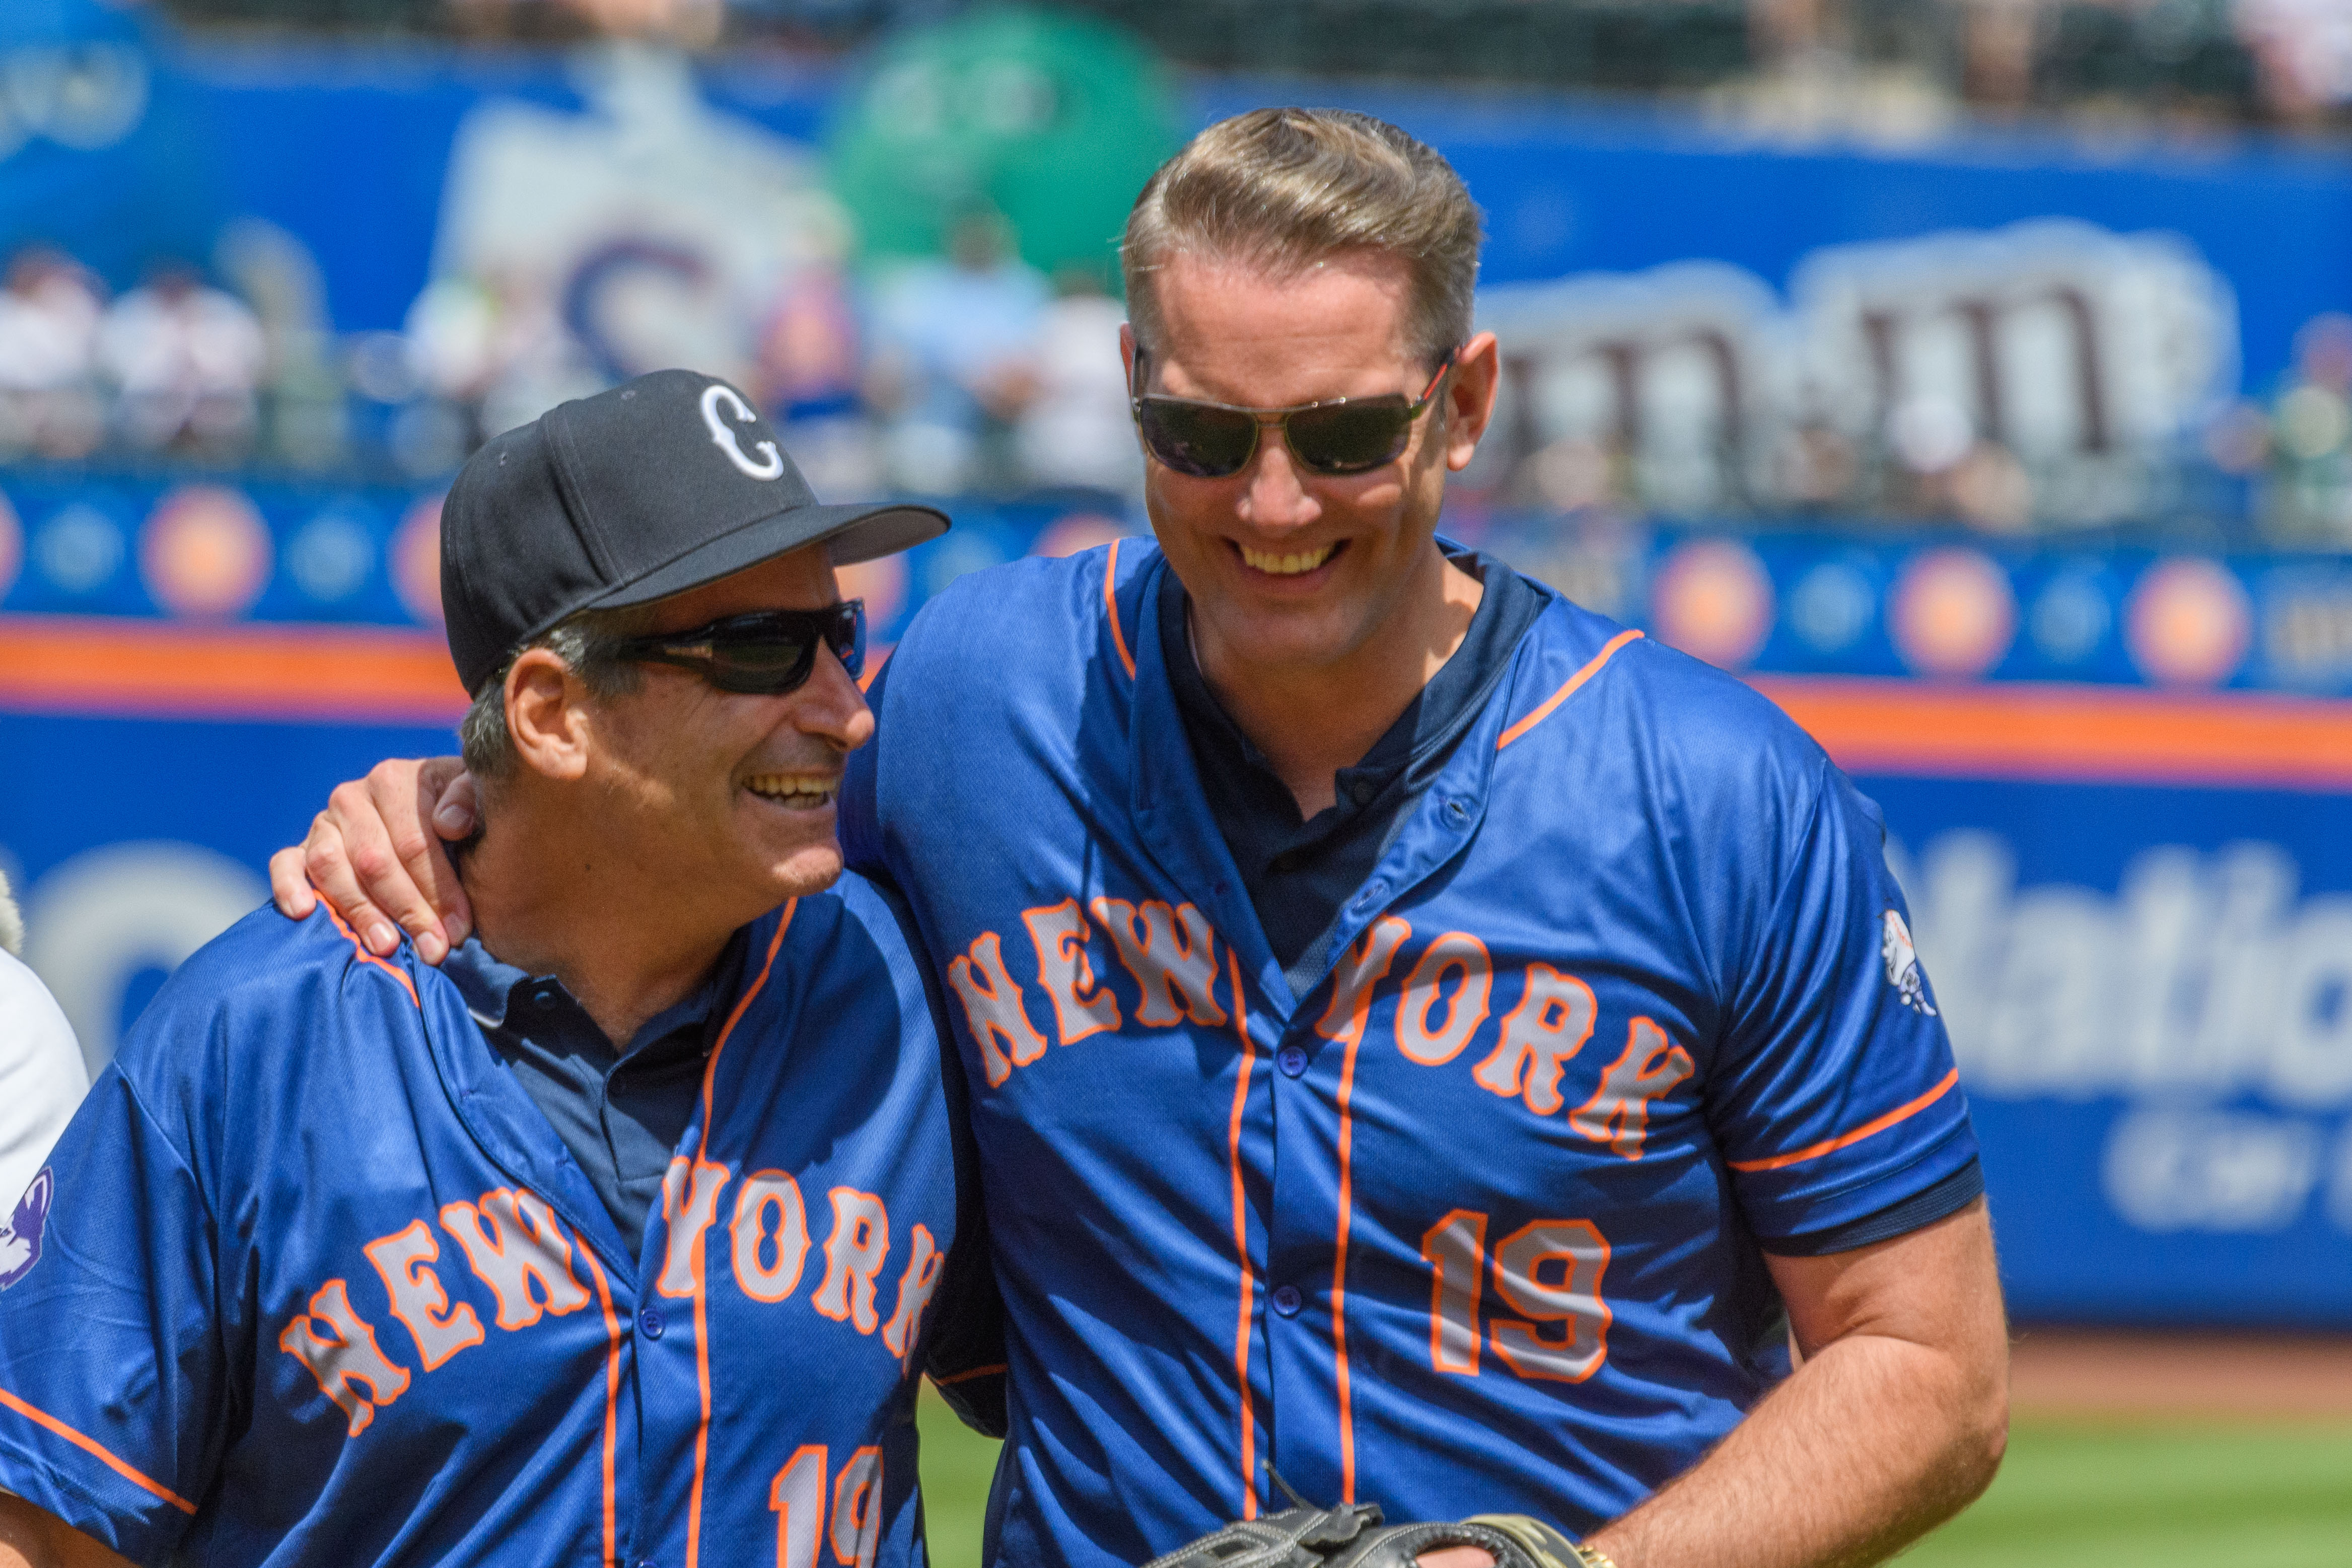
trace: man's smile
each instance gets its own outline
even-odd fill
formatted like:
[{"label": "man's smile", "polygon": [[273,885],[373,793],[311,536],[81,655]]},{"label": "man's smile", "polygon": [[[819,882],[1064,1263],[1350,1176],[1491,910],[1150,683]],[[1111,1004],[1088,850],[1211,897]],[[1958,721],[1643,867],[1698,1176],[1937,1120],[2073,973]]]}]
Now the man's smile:
[{"label": "man's smile", "polygon": [[1264,552],[1237,542],[1235,546],[1244,565],[1252,571],[1276,576],[1296,576],[1315,571],[1325,564],[1345,547],[1345,542],[1338,542],[1305,551],[1290,552]]},{"label": "man's smile", "polygon": [[743,780],[744,788],[763,799],[793,810],[816,810],[832,805],[837,791],[840,774],[832,773],[769,773],[751,775]]}]

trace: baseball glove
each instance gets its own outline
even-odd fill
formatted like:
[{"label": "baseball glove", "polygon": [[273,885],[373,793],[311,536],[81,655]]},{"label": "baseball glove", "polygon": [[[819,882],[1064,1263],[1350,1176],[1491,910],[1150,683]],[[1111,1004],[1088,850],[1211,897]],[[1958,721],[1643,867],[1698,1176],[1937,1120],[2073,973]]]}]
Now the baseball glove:
[{"label": "baseball glove", "polygon": [[1551,1527],[1525,1515],[1481,1515],[1459,1521],[1384,1525],[1379,1504],[1339,1505],[1321,1510],[1304,1503],[1284,1485],[1294,1507],[1255,1520],[1236,1521],[1151,1561],[1145,1568],[1412,1568],[1420,1554],[1454,1546],[1474,1546],[1488,1552],[1498,1568],[1581,1568],[1594,1560]]}]

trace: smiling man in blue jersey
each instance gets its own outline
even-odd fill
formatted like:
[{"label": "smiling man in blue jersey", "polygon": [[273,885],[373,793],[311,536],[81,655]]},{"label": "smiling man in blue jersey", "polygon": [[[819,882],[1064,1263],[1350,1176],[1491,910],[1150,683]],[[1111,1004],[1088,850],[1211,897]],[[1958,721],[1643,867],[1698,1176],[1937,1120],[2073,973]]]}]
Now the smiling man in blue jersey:
[{"label": "smiling man in blue jersey", "polygon": [[462,731],[487,819],[462,864],[479,932],[436,971],[404,946],[378,956],[326,909],[296,924],[264,910],[193,956],[144,1014],[51,1155],[32,1251],[0,1278],[0,1563],[588,1563],[906,1565],[921,1562],[912,1405],[968,1187],[943,1074],[936,1003],[890,897],[841,870],[834,805],[845,759],[873,730],[857,686],[863,616],[837,595],[833,564],[899,550],[946,527],[929,508],[818,505],[750,405],[726,383],[671,371],[559,409],[493,442],[460,474],[444,510],[444,593],[452,655],[476,703]]},{"label": "smiling man in blue jersey", "polygon": [[[1498,348],[1472,324],[1478,213],[1445,161],[1397,129],[1347,112],[1265,110],[1211,126],[1152,179],[1127,226],[1128,361],[1155,540],[971,575],[924,606],[873,690],[880,739],[851,764],[843,823],[849,860],[898,877],[953,1001],[1008,1338],[1011,1432],[992,1505],[992,1552],[1005,1564],[1131,1565],[1280,1503],[1271,1472],[1316,1500],[1379,1502],[1392,1521],[1517,1514],[1579,1539],[1553,1553],[1624,1568],[1795,1568],[1878,1562],[1954,1512],[1990,1483],[2006,1442],[2006,1335],[1976,1150],[1940,1016],[1912,952],[1876,811],[1784,716],[1748,688],[1437,535],[1447,475],[1468,465],[1496,405]],[[436,933],[441,918],[388,857],[377,801],[421,847],[415,764],[391,764],[313,833],[306,863],[329,894],[373,921]],[[289,852],[278,875],[298,900],[304,857]]]}]

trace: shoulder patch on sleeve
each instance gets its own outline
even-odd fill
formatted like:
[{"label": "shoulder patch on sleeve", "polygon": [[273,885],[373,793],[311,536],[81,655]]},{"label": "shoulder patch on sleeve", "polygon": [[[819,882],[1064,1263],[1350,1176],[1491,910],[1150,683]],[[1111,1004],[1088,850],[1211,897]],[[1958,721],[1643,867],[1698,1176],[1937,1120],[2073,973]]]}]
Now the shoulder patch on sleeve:
[{"label": "shoulder patch on sleeve", "polygon": [[1927,999],[1924,977],[1910,932],[1901,912],[1891,908],[1884,910],[1881,952],[1887,982],[1896,989],[1903,1004],[1927,1016],[1937,1016],[1937,1010]]}]

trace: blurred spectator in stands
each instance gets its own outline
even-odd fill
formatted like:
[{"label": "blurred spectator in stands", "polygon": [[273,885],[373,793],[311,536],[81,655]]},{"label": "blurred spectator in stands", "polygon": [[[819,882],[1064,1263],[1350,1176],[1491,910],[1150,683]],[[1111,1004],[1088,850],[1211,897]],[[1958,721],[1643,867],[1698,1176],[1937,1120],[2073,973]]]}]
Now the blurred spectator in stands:
[{"label": "blurred spectator in stands", "polygon": [[403,465],[420,474],[450,466],[489,437],[529,422],[558,403],[600,391],[605,385],[562,321],[559,302],[549,289],[517,274],[501,272],[484,278],[451,277],[430,283],[410,308],[404,326],[416,372],[438,406],[408,421],[395,441]]},{"label": "blurred spectator in stands", "polygon": [[448,13],[463,32],[486,37],[575,37],[583,35],[661,41],[689,48],[706,48],[718,41],[725,24],[726,0],[446,0]]},{"label": "blurred spectator in stands", "polygon": [[1029,365],[1035,389],[1014,430],[1015,453],[1023,479],[1041,488],[1087,488],[1122,494],[1139,494],[1144,468],[1130,417],[1129,397],[1118,342],[1126,310],[1105,293],[1097,277],[1082,268],[1067,268],[1055,279],[1056,297],[1042,312]]},{"label": "blurred spectator in stands", "polygon": [[2332,312],[2312,319],[2296,334],[2294,365],[2272,411],[2272,476],[2263,510],[2265,527],[2278,543],[2352,545],[2352,317]]},{"label": "blurred spectator in stands", "polygon": [[2236,0],[2235,17],[2238,33],[2259,64],[2263,97],[2274,114],[2290,123],[2313,124],[2352,100],[2352,6],[2344,0]]},{"label": "blurred spectator in stands", "polygon": [[37,976],[16,957],[22,947],[24,930],[5,876],[0,876],[0,1278],[12,1278],[25,1263],[35,1237],[16,1236],[12,1223],[20,1200],[89,1088],[88,1068],[67,1018]]},{"label": "blurred spectator in stands", "polygon": [[2032,479],[2021,460],[2003,444],[1979,439],[1943,478],[1942,492],[1954,514],[1969,527],[1988,534],[2017,534],[2030,531],[2035,523],[2035,495]]},{"label": "blurred spectator in stands", "polygon": [[58,460],[86,456],[102,438],[105,423],[95,384],[98,331],[103,306],[97,284],[86,271],[56,249],[37,246],[22,250],[11,262],[0,298],[0,455],[29,451]]},{"label": "blurred spectator in stands", "polygon": [[413,365],[420,381],[435,396],[468,410],[476,410],[494,382],[504,356],[499,340],[500,309],[495,289],[473,278],[457,277],[431,282],[411,305],[404,325]]},{"label": "blurred spectator in stands", "polygon": [[1005,478],[1004,437],[1036,393],[1031,355],[1050,291],[1045,276],[1014,255],[1008,224],[994,209],[977,207],[966,211],[950,226],[947,258],[908,262],[885,272],[876,282],[872,305],[877,349],[868,375],[868,398],[887,421],[886,452],[891,481],[919,493],[942,494],[982,486],[1000,486]]},{"label": "blurred spectator in stands", "polygon": [[122,296],[104,315],[98,332],[100,364],[120,392],[116,416],[125,438],[135,449],[150,452],[173,451],[211,460],[231,460],[248,448],[256,419],[256,393],[267,367],[267,342],[256,313],[233,296],[203,283],[194,269],[176,262],[158,266],[147,284]]},{"label": "blurred spectator in stands", "polygon": [[794,270],[779,287],[760,326],[754,348],[756,395],[780,425],[796,464],[819,497],[862,494],[883,487],[886,478],[872,426],[862,409],[863,355],[857,321],[847,281],[835,267],[819,264]]},{"label": "blurred spectator in stands", "polygon": [[706,47],[717,41],[724,21],[725,0],[563,0],[567,6],[605,36],[660,40],[687,47]]},{"label": "blurred spectator in stands", "polygon": [[2020,109],[2030,103],[2033,95],[2037,37],[2050,8],[2047,0],[1964,0],[1961,17],[1962,89],[1971,101],[1984,108]]}]

